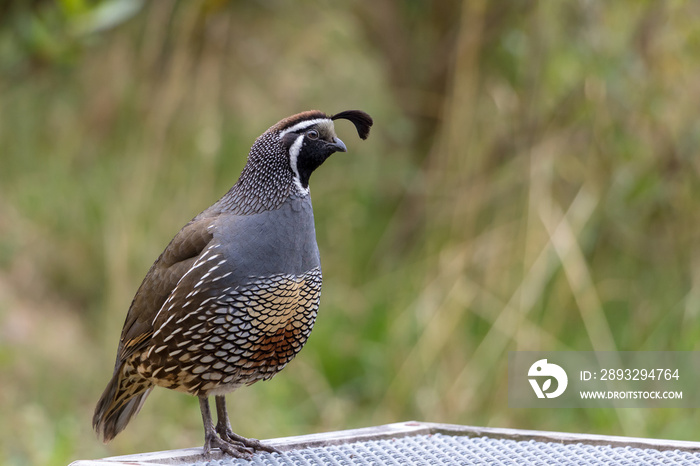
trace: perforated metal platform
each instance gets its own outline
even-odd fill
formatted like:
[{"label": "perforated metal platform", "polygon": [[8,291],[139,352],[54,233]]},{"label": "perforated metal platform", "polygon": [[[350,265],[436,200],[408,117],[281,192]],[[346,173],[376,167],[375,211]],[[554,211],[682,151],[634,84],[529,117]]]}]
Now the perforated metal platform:
[{"label": "perforated metal platform", "polygon": [[250,460],[235,459],[218,454],[209,459],[202,457],[200,448],[107,458],[100,460],[74,462],[71,466],[166,465],[219,466],[242,465],[291,466],[323,465],[562,465],[700,465],[700,443],[679,441],[569,434],[549,432],[485,428],[426,423],[408,422],[370,428],[271,440],[265,442],[282,450],[282,454],[258,453]]}]

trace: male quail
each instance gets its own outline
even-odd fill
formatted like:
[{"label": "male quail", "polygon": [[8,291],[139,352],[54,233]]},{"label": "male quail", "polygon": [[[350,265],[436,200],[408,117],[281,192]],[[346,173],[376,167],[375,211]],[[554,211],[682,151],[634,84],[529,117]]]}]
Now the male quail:
[{"label": "male quail", "polygon": [[[307,111],[282,120],[270,128],[254,142],[239,180],[221,199],[186,224],[151,267],[130,306],[121,335],[113,375],[97,405],[92,425],[107,443],[120,432],[140,409],[149,393],[156,385],[198,396],[205,430],[204,454],[216,447],[234,456],[245,456],[256,450],[276,451],[256,440],[242,437],[232,431],[227,415],[224,395],[241,386],[269,379],[287,365],[305,343],[314,323],[319,303],[322,278],[308,183],[310,175],[334,152],[346,152],[346,146],[335,134],[333,120],[346,119],[353,123],[362,139],[366,139],[373,121],[368,114],[355,109],[329,116],[319,111]],[[218,421],[213,425],[208,398],[215,395]]]}]

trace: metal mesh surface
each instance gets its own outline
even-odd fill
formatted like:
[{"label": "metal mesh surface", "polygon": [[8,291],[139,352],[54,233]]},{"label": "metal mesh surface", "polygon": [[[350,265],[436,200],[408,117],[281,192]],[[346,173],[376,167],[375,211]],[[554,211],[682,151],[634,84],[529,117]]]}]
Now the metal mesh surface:
[{"label": "metal mesh surface", "polygon": [[255,455],[251,461],[228,458],[214,461],[197,462],[192,466],[263,465],[267,466],[350,465],[543,465],[700,465],[700,453],[692,453],[675,450],[662,451],[651,449],[586,445],[581,443],[565,445],[547,442],[510,440],[435,434],[431,435],[420,435],[384,440],[367,441],[288,451],[281,454],[260,453]]}]

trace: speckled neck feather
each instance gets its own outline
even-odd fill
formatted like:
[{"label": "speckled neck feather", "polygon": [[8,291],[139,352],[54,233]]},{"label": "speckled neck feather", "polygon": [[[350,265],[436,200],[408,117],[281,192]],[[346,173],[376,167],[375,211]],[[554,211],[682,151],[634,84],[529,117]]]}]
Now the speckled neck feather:
[{"label": "speckled neck feather", "polygon": [[290,168],[287,154],[279,139],[279,130],[275,125],[258,138],[253,145],[249,154],[247,163],[235,185],[213,207],[221,211],[226,211],[241,215],[248,215],[278,208],[287,198],[298,190],[293,180],[293,174]]}]

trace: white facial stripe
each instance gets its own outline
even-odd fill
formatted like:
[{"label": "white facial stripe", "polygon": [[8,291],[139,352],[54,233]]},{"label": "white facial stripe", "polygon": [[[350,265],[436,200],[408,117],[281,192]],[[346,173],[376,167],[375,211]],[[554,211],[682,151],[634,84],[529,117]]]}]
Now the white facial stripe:
[{"label": "white facial stripe", "polygon": [[295,125],[280,132],[280,138],[284,136],[285,134],[298,131],[304,129],[322,122],[332,122],[332,120],[325,118],[321,118],[317,119],[303,121]]},{"label": "white facial stripe", "polygon": [[290,165],[294,174],[294,182],[299,189],[303,193],[308,192],[308,188],[303,188],[302,184],[301,184],[299,172],[297,166],[298,155],[299,155],[303,143],[304,135],[302,134],[297,137],[294,142],[290,147],[289,152],[290,161]]}]

